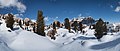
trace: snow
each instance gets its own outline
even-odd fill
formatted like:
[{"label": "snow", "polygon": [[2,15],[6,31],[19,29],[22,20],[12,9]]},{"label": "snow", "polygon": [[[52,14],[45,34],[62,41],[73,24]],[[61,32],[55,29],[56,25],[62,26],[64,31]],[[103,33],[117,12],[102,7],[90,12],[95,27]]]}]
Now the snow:
[{"label": "snow", "polygon": [[92,30],[88,28],[90,27],[88,26],[84,29],[83,30],[88,32],[84,33],[88,36],[90,36],[94,37],[94,34],[95,30],[93,28]]},{"label": "snow", "polygon": [[56,40],[52,41],[56,43],[62,44],[66,42],[71,41],[71,37],[75,35],[76,34],[70,33],[69,33],[67,29],[65,29],[61,28],[57,30],[57,33]]},{"label": "snow", "polygon": [[[13,27],[16,29],[13,31],[6,27],[5,21],[3,20],[1,21],[0,22],[2,22],[2,24],[0,26],[0,51],[120,51],[120,32],[114,33],[115,34],[111,35],[110,31],[109,34],[104,36],[100,39],[102,41],[99,41],[95,38],[94,33],[95,30],[93,29],[89,29],[89,26],[88,26],[84,29],[83,30],[87,32],[84,34],[80,32],[74,33],[76,32],[70,33],[69,32],[67,29],[61,28],[60,28],[56,30],[57,32],[55,36],[57,38],[54,40],[50,39],[48,36],[44,37],[36,34],[35,33],[24,30],[23,30],[17,26]],[[52,29],[50,29],[45,31],[46,33],[50,30]],[[9,30],[12,32],[7,31]]]},{"label": "snow", "polygon": [[0,51],[12,51],[12,49],[8,48],[7,44],[4,43],[0,41]]},{"label": "snow", "polygon": [[34,19],[31,20],[32,22],[36,22],[36,20]]},{"label": "snow", "polygon": [[[51,42],[49,41],[51,40],[49,40],[44,37],[42,37],[33,33],[26,31],[23,31],[19,32],[19,35],[15,37],[15,38],[14,42],[9,46],[12,48],[16,50],[14,51],[43,51],[41,50],[46,51],[47,51],[51,49],[52,47],[53,49],[55,45]],[[44,46],[44,44],[45,44],[45,45]]]}]

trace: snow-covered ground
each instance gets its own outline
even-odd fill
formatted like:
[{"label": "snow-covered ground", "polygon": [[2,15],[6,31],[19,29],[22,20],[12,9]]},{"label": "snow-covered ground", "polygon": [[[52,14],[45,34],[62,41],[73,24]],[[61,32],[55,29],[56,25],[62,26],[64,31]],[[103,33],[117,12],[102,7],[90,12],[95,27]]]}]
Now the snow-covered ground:
[{"label": "snow-covered ground", "polygon": [[120,51],[120,32],[114,33],[113,35],[109,34],[102,37],[104,38],[101,38],[101,41],[99,41],[95,38],[94,33],[94,29],[90,30],[92,29],[89,29],[89,26],[84,29],[86,32],[87,33],[83,34],[79,32],[77,33],[73,32],[75,33],[69,33],[67,29],[65,29],[61,28],[57,29],[57,32],[55,38],[56,36],[56,40],[53,40],[46,36],[47,37],[43,37],[34,33],[20,29],[19,27],[15,27],[16,30],[10,32],[10,29],[6,27],[6,25],[4,21],[0,21],[1,22],[3,23],[0,26],[0,51]]}]

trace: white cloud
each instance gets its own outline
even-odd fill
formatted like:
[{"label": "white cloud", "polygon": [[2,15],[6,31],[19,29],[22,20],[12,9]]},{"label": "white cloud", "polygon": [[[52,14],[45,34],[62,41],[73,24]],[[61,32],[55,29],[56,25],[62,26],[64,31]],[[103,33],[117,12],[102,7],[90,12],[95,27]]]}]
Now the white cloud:
[{"label": "white cloud", "polygon": [[56,16],[56,20],[57,19],[60,17]]},{"label": "white cloud", "polygon": [[24,15],[22,14],[16,14],[13,16],[18,17],[22,17]]},{"label": "white cloud", "polygon": [[115,12],[120,12],[120,6],[117,6],[115,10]]},{"label": "white cloud", "polygon": [[17,6],[18,9],[16,9],[23,13],[25,12],[26,8],[26,6],[20,2],[18,2],[16,6]]},{"label": "white cloud", "polygon": [[3,7],[1,8],[6,7],[15,6],[15,5],[17,1],[15,0],[0,0],[0,7]]},{"label": "white cloud", "polygon": [[47,17],[44,18],[45,21],[49,21],[49,18]]},{"label": "white cloud", "polygon": [[117,3],[120,5],[120,2]]},{"label": "white cloud", "polygon": [[11,7],[17,7],[17,9],[20,13],[24,13],[26,9],[26,6],[22,3],[17,0],[0,0],[0,8]]},{"label": "white cloud", "polygon": [[13,15],[16,17],[17,17],[21,16],[18,14]]},{"label": "white cloud", "polygon": [[116,12],[120,12],[120,6],[120,2],[118,2],[119,5],[116,7],[114,11]]},{"label": "white cloud", "polygon": [[113,8],[113,5],[110,5],[111,8]]},{"label": "white cloud", "polygon": [[83,15],[81,14],[77,15],[80,17]]},{"label": "white cloud", "polygon": [[55,21],[58,20],[59,17],[57,16],[54,18],[50,18]]}]

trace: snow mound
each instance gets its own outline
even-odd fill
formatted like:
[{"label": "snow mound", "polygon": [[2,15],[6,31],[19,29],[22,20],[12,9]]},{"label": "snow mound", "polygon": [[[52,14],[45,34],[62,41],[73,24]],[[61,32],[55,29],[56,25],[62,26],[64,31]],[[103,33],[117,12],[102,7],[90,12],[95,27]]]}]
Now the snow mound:
[{"label": "snow mound", "polygon": [[[112,36],[111,33],[109,32],[110,34],[104,35],[100,40],[102,41],[99,41],[95,38],[94,33],[95,30],[93,29],[89,29],[89,26],[87,26],[84,30],[86,33],[85,34],[77,32],[78,33],[72,32],[74,33],[68,33],[70,32],[66,29],[62,28],[57,29],[57,32],[55,36],[57,38],[54,40],[47,38],[49,37],[44,37],[28,31],[20,29],[19,26],[15,26],[15,30],[13,31],[6,27],[5,21],[4,20],[0,21],[3,24],[0,24],[0,51],[120,51],[120,32],[114,33]],[[44,31],[47,33],[48,31],[49,30]]]},{"label": "snow mound", "polygon": [[[120,45],[120,38],[116,39],[115,40],[104,43],[99,44],[91,46],[91,49],[93,49],[97,50],[109,48],[109,49],[112,48],[116,48],[120,47],[120,46],[118,46],[116,45]],[[120,50],[120,49],[117,49],[114,51],[119,50]]]},{"label": "snow mound", "polygon": [[76,34],[72,33],[68,33],[70,32],[66,29],[61,28],[57,30],[57,33],[56,40],[53,40],[54,43],[63,44],[64,43],[72,40],[71,37],[72,37]]},{"label": "snow mound", "polygon": [[22,31],[18,33],[20,34],[16,36],[14,41],[13,42],[10,46],[10,47],[16,51],[48,51],[54,48],[55,46],[51,41],[46,38],[33,33],[26,31]]},{"label": "snow mound", "polygon": [[0,40],[0,51],[11,51],[13,50],[9,48],[8,45]]}]

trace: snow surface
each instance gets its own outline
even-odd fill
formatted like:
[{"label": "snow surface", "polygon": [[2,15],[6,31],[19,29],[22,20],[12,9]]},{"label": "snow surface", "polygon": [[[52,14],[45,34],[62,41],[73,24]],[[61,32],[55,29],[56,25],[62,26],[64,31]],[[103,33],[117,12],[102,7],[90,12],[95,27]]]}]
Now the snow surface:
[{"label": "snow surface", "polygon": [[[2,24],[0,26],[0,51],[120,51],[120,32],[118,32],[113,35],[109,34],[102,37],[101,40],[102,41],[99,41],[95,38],[94,33],[94,29],[89,29],[89,26],[84,29],[86,32],[87,33],[83,34],[79,32],[77,33],[73,32],[75,33],[69,33],[67,29],[61,28],[57,29],[57,32],[55,38],[56,36],[56,40],[53,40],[48,37],[43,37],[34,33],[24,30],[23,30],[20,28],[16,26],[14,31],[13,31],[6,27],[5,21],[1,20],[3,21],[0,21]],[[9,30],[12,32],[7,31]],[[45,31],[46,33],[48,32],[46,31]]]}]

